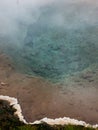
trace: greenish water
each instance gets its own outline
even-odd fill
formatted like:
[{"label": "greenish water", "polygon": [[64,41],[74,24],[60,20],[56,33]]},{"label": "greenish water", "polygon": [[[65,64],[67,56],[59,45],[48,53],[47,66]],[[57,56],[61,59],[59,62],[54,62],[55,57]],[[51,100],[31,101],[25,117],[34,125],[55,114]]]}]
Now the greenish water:
[{"label": "greenish water", "polygon": [[[57,28],[50,28],[46,31],[45,32],[43,31],[38,35],[40,36],[33,37],[33,35],[31,35],[35,32],[32,30],[31,32],[31,27],[33,30],[33,26],[31,26],[30,29],[30,31],[28,27],[28,32],[25,41],[24,40],[25,43],[22,49],[16,51],[15,55],[13,57],[15,61],[15,63],[17,67],[23,69],[20,71],[30,74],[35,74],[46,78],[55,79],[62,78],[62,76],[72,74],[75,72],[81,71],[86,68],[95,63],[98,63],[98,45],[96,44],[98,39],[97,40],[97,36],[95,37],[92,36],[92,33],[96,33],[97,31],[96,27],[93,27],[95,32],[91,32],[93,31],[91,27],[81,30],[69,30]],[[32,37],[29,42],[28,38],[30,37],[30,34]],[[39,29],[40,31],[40,26]]]},{"label": "greenish water", "polygon": [[[54,8],[50,6],[43,9],[41,15],[38,20],[34,23],[29,25],[30,26],[24,27],[21,23],[19,24],[23,27],[25,31],[20,34],[23,38],[21,43],[20,41],[21,47],[14,46],[10,46],[7,48],[7,52],[12,58],[17,70],[27,74],[41,76],[45,78],[47,78],[51,80],[56,80],[61,79],[67,75],[71,75],[77,72],[81,72],[83,70],[94,64],[98,63],[98,29],[97,22],[92,24],[89,22],[91,21],[85,22],[84,17],[88,17],[88,12],[84,12],[82,8],[78,11],[80,11],[80,16],[78,15],[79,16],[74,15],[76,11],[72,6],[71,9],[74,9],[69,13],[67,12],[68,8],[66,9],[61,9],[60,6],[58,11],[56,6]],[[79,18],[81,16],[82,22]],[[91,20],[90,17],[89,20]],[[94,13],[97,11],[93,12]]]}]

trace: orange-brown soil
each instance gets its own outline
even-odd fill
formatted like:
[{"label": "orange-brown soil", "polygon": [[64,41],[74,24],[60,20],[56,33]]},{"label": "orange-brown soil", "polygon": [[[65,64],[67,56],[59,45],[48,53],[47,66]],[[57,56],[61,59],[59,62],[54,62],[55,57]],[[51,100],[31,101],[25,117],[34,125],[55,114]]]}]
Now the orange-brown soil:
[{"label": "orange-brown soil", "polygon": [[15,71],[14,67],[11,62],[11,61],[6,55],[2,54],[0,54],[0,94],[2,95],[6,95],[10,96],[15,97],[18,99],[19,103],[21,106],[23,111],[23,115],[24,115],[26,120],[30,122],[39,119],[46,117],[53,118],[64,117],[64,116],[86,121],[94,124],[98,123],[98,69],[96,69],[92,71],[89,70],[84,72],[77,76],[72,76],[71,78],[60,84],[53,84],[46,80],[41,78],[35,77],[30,77],[24,74],[21,74]]}]

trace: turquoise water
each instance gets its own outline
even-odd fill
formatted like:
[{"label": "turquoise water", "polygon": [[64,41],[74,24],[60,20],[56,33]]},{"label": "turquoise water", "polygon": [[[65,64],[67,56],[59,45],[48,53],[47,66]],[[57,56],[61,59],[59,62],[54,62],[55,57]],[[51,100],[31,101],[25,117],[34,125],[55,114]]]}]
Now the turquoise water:
[{"label": "turquoise water", "polygon": [[[80,72],[85,69],[94,64],[98,63],[98,23],[91,23],[92,17],[90,18],[88,13],[89,11],[89,7],[86,13],[81,7],[79,10],[79,14],[75,15],[75,12],[77,12],[76,7],[72,6],[69,13],[68,12],[68,8],[66,9],[56,6],[51,6],[53,5],[46,7],[43,9],[41,9],[41,14],[39,18],[36,22],[25,27],[25,31],[20,34],[20,37],[22,34],[23,38],[21,42],[20,41],[21,47],[14,46],[10,46],[7,48],[7,52],[12,58],[16,67],[16,69],[22,72],[27,74],[40,76],[53,80],[57,80],[68,75],[71,75],[77,72]],[[86,22],[85,23],[85,18],[86,17],[90,20]],[[93,13],[97,12],[96,11],[95,9]],[[97,22],[95,15],[94,17]],[[19,24],[23,26],[20,22]]]}]

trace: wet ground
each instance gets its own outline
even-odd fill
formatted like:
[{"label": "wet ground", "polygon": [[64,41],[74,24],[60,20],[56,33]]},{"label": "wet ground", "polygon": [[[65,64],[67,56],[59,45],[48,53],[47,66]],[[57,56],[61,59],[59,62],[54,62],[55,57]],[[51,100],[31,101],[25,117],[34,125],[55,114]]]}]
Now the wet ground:
[{"label": "wet ground", "polygon": [[44,117],[55,118],[60,117],[64,117],[64,116],[86,121],[87,122],[95,124],[98,123],[98,65],[96,64],[95,64],[91,67],[87,69],[86,69],[80,73],[77,73],[62,81],[62,83],[57,84],[53,84],[46,80],[42,78],[35,77],[31,77],[27,75],[16,72],[14,67],[12,64],[11,60],[6,55],[1,53],[0,56],[0,94],[2,95],[6,95],[18,98],[18,100],[21,106],[23,111],[23,115],[25,116],[26,120],[31,122]]}]

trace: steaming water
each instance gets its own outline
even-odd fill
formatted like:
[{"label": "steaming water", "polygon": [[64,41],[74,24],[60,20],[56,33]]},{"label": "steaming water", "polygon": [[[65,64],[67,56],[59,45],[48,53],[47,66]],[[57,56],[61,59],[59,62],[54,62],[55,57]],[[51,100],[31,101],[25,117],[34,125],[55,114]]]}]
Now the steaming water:
[{"label": "steaming water", "polygon": [[[24,73],[33,76],[40,76],[44,78],[48,79],[52,81],[61,81],[66,77],[71,76],[75,74],[78,74],[89,68],[92,69],[95,65],[98,69],[98,0],[61,0],[59,3],[59,0],[50,0],[53,2],[48,2],[48,5],[44,2],[40,3],[40,2],[34,4],[33,2],[34,0],[30,3],[30,1],[24,0],[24,2],[14,3],[16,1],[10,2],[13,0],[3,0],[3,2],[0,0],[0,50],[4,51],[8,55],[9,55],[12,60],[14,66],[18,72]],[[92,96],[91,98],[87,98],[87,102],[93,101],[91,99],[95,102],[97,98]],[[85,96],[88,92],[89,92],[84,87],[84,91],[80,93],[79,97],[83,92]],[[85,85],[81,87],[82,79],[80,83],[81,91],[82,87],[86,86],[86,80],[84,83]],[[91,88],[95,90],[93,93],[91,90],[91,94],[95,95],[96,88]],[[82,106],[84,107],[84,96],[82,100],[83,104]],[[97,83],[95,79],[95,87]],[[97,107],[93,110],[97,111]],[[93,86],[93,84],[89,85],[87,86]],[[87,93],[84,93],[85,89]],[[71,84],[70,81],[67,83]],[[50,92],[55,96],[54,93]],[[64,90],[66,87],[64,85]],[[83,78],[85,79],[85,75]],[[89,81],[90,83],[92,79]],[[40,0],[43,1],[45,0]]]},{"label": "steaming water", "polygon": [[95,1],[96,5],[91,2],[93,1],[83,1],[79,0],[81,1],[66,1],[62,4],[56,1],[52,4],[47,5],[43,7],[43,6],[39,8],[40,15],[37,15],[37,11],[35,11],[35,14],[33,9],[30,10],[31,16],[32,18],[37,17],[35,21],[35,22],[30,19],[28,20],[31,20],[29,24],[25,24],[28,17],[25,17],[25,21],[17,18],[16,20],[18,31],[14,29],[14,34],[9,37],[9,35],[5,37],[5,35],[1,35],[1,43],[3,43],[3,47],[5,44],[5,52],[9,55],[10,55],[17,70],[27,74],[40,76],[53,80],[57,80],[67,76],[67,75],[71,75],[77,72],[80,72],[85,69],[94,64],[98,63],[98,25],[98,16],[97,18],[98,10],[98,2]]}]

